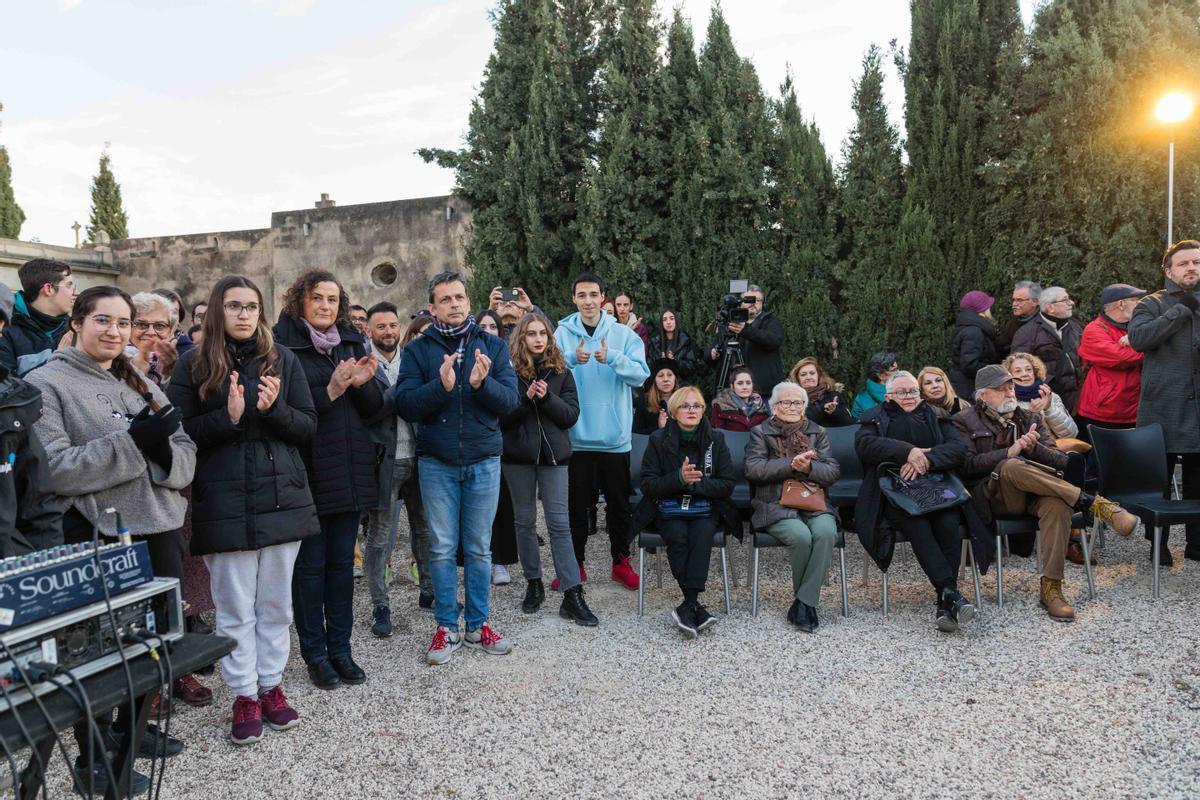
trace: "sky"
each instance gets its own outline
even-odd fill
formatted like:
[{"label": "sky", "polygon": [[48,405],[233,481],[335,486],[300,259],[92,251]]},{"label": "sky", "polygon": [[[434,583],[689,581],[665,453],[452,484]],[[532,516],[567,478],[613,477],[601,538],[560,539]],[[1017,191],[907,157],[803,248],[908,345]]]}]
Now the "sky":
[{"label": "sky", "polygon": [[[423,162],[414,152],[420,146],[458,147],[494,39],[487,0],[33,0],[7,5],[4,20],[12,31],[44,31],[46,35],[7,36],[0,45],[0,142],[9,151],[15,196],[27,215],[21,239],[73,245],[72,223],[88,224],[91,182],[102,150],[107,146],[135,237],[268,227],[271,212],[311,207],[324,191],[341,205],[447,194],[454,186],[453,172]],[[849,104],[864,52],[871,44],[908,43],[908,2],[894,0],[724,0],[723,9],[740,53],[754,62],[765,92],[774,95],[790,68],[804,116],[814,119],[835,162],[854,118]],[[699,45],[708,21],[711,0],[670,0],[659,5],[665,19],[677,4],[692,21]],[[886,93],[893,122],[903,129],[902,90],[889,57]],[[1021,0],[1027,23],[1035,0]]]}]

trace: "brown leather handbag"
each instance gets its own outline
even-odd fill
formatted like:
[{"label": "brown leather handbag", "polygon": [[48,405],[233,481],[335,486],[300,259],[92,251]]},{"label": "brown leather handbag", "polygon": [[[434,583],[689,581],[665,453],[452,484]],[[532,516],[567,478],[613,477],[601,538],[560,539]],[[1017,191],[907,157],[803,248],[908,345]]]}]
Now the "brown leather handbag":
[{"label": "brown leather handbag", "polygon": [[783,507],[811,513],[821,513],[827,510],[826,494],[823,488],[810,481],[803,481],[792,479],[786,479],[783,483],[780,502]]}]

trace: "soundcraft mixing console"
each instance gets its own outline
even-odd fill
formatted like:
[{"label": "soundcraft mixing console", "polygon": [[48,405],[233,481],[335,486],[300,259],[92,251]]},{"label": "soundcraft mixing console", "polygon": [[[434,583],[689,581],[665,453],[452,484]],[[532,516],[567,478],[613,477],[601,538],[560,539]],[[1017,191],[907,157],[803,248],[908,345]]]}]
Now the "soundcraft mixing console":
[{"label": "soundcraft mixing console", "polygon": [[[32,661],[51,662],[71,671],[80,678],[121,663],[121,651],[128,659],[149,651],[148,645],[137,638],[148,633],[169,642],[182,637],[184,628],[179,580],[172,578],[153,578],[146,543],[103,545],[98,552],[89,545],[64,546],[0,561],[0,635],[8,652],[0,655],[0,680],[9,680],[11,701],[16,705],[31,699],[28,692],[11,681],[15,671],[8,653],[23,666]],[[55,689],[54,684],[43,683],[36,686],[38,695]],[[106,581],[110,600],[106,603],[102,581]],[[8,704],[0,698],[0,713],[8,709]]]}]

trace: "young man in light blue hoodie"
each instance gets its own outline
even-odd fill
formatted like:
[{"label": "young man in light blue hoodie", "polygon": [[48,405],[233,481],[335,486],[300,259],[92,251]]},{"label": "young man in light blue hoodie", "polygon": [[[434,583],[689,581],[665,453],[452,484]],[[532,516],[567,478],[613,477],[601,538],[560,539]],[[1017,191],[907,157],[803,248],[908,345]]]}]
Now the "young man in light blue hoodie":
[{"label": "young man in light blue hoodie", "polygon": [[569,466],[569,519],[574,547],[582,579],[587,580],[584,565],[588,528],[588,512],[597,491],[605,492],[606,516],[612,562],[612,579],[633,590],[639,586],[639,577],[630,564],[628,537],[631,522],[630,495],[630,457],[632,430],[632,388],[643,384],[649,376],[644,343],[634,331],[603,311],[605,283],[597,274],[583,273],[574,280],[571,293],[578,312],[561,320],[554,336],[576,383],[580,407],[579,421],[569,430],[573,453]]}]

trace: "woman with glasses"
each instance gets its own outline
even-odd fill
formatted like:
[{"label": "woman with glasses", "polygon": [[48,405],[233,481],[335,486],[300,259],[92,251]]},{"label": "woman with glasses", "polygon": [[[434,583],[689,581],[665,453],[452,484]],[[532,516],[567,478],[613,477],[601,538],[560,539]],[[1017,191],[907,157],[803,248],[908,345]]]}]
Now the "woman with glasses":
[{"label": "woman with glasses", "polygon": [[746,449],[745,473],[754,487],[752,524],[756,530],[765,530],[787,548],[791,565],[794,598],[786,619],[805,633],[813,633],[819,625],[817,610],[822,584],[831,560],[838,533],[834,508],[828,504],[821,510],[807,511],[783,506],[784,481],[795,480],[827,489],[840,477],[840,464],[834,459],[826,430],[805,416],[809,403],[806,391],[797,384],[785,381],[777,384],[770,398],[771,417],[753,429]]},{"label": "woman with glasses", "polygon": [[293,351],[305,376],[317,415],[317,427],[310,442],[300,448],[320,523],[320,533],[302,540],[294,567],[292,600],[300,651],[312,683],[321,690],[365,683],[367,676],[351,655],[351,634],[353,626],[353,558],[361,515],[378,503],[378,470],[382,453],[368,426],[386,410],[384,378],[375,376],[378,364],[364,337],[349,322],[350,300],[334,274],[319,269],[303,272],[285,292],[282,313],[272,332],[278,345]]},{"label": "woman with glasses", "polygon": [[721,432],[713,429],[705,417],[705,403],[700,388],[686,385],[671,395],[667,409],[670,420],[666,426],[651,435],[641,463],[641,489],[643,497],[635,512],[631,535],[635,540],[642,530],[655,530],[666,542],[669,565],[683,595],[683,602],[672,611],[672,618],[685,637],[694,638],[717,621],[698,600],[706,585],[714,537],[720,526],[726,535],[740,535],[741,523],[735,508],[729,501],[736,480],[730,454]]},{"label": "woman with glasses", "polygon": [[[62,521],[65,543],[91,542],[96,529],[109,538],[117,533],[117,516],[107,511],[114,508],[136,541],[145,541],[155,576],[183,578],[184,545],[179,530],[185,519],[186,501],[180,492],[192,481],[196,460],[196,447],[180,425],[181,414],[125,354],[135,312],[130,295],[115,287],[92,287],[78,294],[69,319],[74,345],[58,349],[44,365],[30,372],[26,379],[42,392],[43,414],[34,426],[48,456],[51,489],[68,505]],[[148,757],[161,747],[171,756],[183,750],[183,743],[152,728],[139,734],[138,752]],[[129,705],[122,704],[116,723],[103,746],[107,747],[130,731]],[[75,768],[86,785],[89,738],[87,726],[75,730],[82,751]],[[98,789],[107,783],[102,766],[92,776]],[[149,780],[135,774],[133,792]]]},{"label": "woman with glasses", "polygon": [[129,354],[134,366],[159,387],[168,381],[178,359],[175,331],[178,322],[175,304],[155,292],[140,292],[132,296],[135,310],[130,339],[131,350]]},{"label": "woman with glasses", "polygon": [[884,403],[864,415],[855,440],[855,449],[866,471],[855,508],[856,527],[864,547],[883,571],[887,571],[892,559],[896,531],[909,540],[920,566],[934,588],[936,598],[935,627],[949,633],[974,617],[975,609],[957,590],[957,576],[962,543],[961,527],[965,522],[961,505],[913,517],[889,502],[879,487],[879,478],[884,471],[896,471],[902,480],[916,483],[925,474],[956,471],[964,462],[967,452],[967,440],[947,415],[938,413],[922,399],[917,379],[908,371],[897,371],[888,378]]},{"label": "woman with glasses", "polygon": [[274,730],[285,730],[299,724],[299,715],[290,706],[280,687],[290,648],[293,567],[302,541],[320,531],[300,448],[307,446],[317,428],[317,416],[307,381],[295,354],[277,345],[263,314],[263,297],[257,286],[245,277],[229,274],[216,283],[211,294],[202,343],[182,356],[167,394],[182,414],[184,428],[198,446],[198,459],[194,483],[191,550],[207,564],[216,611],[216,633],[235,639],[235,650],[221,660],[222,673],[234,697],[230,739],[235,744],[252,744],[262,737],[264,720]]}]

